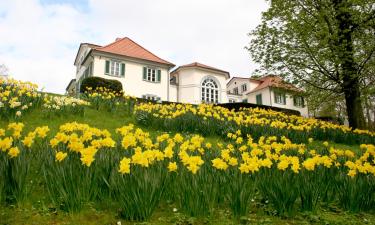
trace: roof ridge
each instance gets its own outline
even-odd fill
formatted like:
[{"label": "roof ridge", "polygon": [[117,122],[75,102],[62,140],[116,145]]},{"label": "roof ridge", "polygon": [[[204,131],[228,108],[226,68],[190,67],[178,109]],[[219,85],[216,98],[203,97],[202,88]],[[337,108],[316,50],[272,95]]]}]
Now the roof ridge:
[{"label": "roof ridge", "polygon": [[146,52],[148,54],[149,54],[159,60],[167,64],[169,64],[174,65],[174,64],[166,60],[161,58],[150,51],[148,50],[144,47],[131,39],[132,38],[126,37],[122,37],[124,38],[119,38],[113,42],[107,45],[97,48],[95,49],[100,50],[101,50],[105,49],[109,47],[111,47],[121,42],[122,41],[126,40],[131,42],[139,48]]},{"label": "roof ridge", "polygon": [[136,42],[131,39],[132,38],[126,37],[123,39],[127,38],[128,39],[135,44],[142,48],[142,49],[146,51],[157,58],[161,60],[172,64],[172,63],[159,57],[142,46]]},{"label": "roof ridge", "polygon": [[113,42],[104,46],[100,47],[99,49],[108,47],[113,45],[114,44],[123,40],[128,37],[126,37],[116,40]]}]

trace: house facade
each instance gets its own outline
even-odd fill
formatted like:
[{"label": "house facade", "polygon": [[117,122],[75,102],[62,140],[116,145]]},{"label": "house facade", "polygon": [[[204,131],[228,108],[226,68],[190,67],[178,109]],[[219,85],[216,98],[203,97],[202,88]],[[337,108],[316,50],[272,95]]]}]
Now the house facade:
[{"label": "house facade", "polygon": [[77,69],[76,74],[76,89],[78,93],[82,81],[84,78],[92,76],[121,81],[125,93],[136,97],[167,101],[169,100],[169,72],[175,65],[158,57],[133,41],[128,38],[119,38],[114,42],[105,46],[101,46],[85,43],[81,44],[75,61],[75,65]]},{"label": "house facade", "polygon": [[[228,82],[230,76],[229,72],[210,66],[196,62],[180,66],[172,70],[176,65],[157,56],[146,49],[129,38],[124,38],[117,38],[113,43],[103,46],[87,43],[82,43],[79,47],[74,63],[76,70],[76,76],[69,84],[66,90],[68,94],[79,93],[82,80],[90,76],[99,77],[120,81],[126,94],[136,97],[159,101],[165,101],[194,104],[209,103],[246,102],[285,108],[295,109],[301,112],[302,116],[307,116],[307,108],[303,98],[297,100],[297,88],[289,84],[289,86],[281,85],[282,81],[281,78],[274,76],[268,76],[258,79],[234,77]],[[293,88],[295,94],[290,94]],[[276,91],[279,89],[284,91]]]},{"label": "house facade", "polygon": [[206,102],[207,103],[224,103],[228,102],[226,92],[226,86],[227,80],[230,76],[228,72],[212,67],[195,62],[193,63],[181,66],[171,72],[171,93],[172,93],[170,101],[183,103],[198,104]]},{"label": "house facade", "polygon": [[303,96],[303,91],[299,89],[292,84],[286,82],[281,78],[277,76],[273,75],[269,75],[257,79],[237,77],[233,77],[227,84],[228,101],[231,102],[246,102],[260,105],[264,105],[295,110],[299,111],[303,117],[308,117],[308,111],[307,104]]}]

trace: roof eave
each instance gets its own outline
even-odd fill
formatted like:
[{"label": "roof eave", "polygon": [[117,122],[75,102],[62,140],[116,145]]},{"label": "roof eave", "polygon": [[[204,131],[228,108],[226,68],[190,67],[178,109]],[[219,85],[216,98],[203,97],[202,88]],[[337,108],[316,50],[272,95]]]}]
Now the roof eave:
[{"label": "roof eave", "polygon": [[229,72],[217,69],[212,69],[199,66],[193,65],[195,66],[180,66],[175,69],[170,73],[172,74],[176,73],[180,70],[186,68],[196,68],[208,70],[219,72],[226,75],[227,79],[231,78],[230,77],[230,73]]},{"label": "roof eave", "polygon": [[[88,55],[92,52],[96,52],[108,54],[114,55],[122,57],[126,57],[134,59],[141,60],[154,63],[165,65],[167,65],[169,69],[175,67],[175,65],[169,62],[165,63],[155,61],[151,60],[144,59],[142,58],[133,57],[125,55],[113,53],[112,52],[97,50],[99,49],[94,49],[90,50],[90,51]],[[85,60],[87,59],[83,60],[83,63]]]}]

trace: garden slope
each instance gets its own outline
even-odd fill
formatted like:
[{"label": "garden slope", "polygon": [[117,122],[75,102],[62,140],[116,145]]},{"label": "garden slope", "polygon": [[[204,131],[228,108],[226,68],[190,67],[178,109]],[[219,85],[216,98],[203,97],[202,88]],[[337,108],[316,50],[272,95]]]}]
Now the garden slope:
[{"label": "garden slope", "polygon": [[[114,208],[116,207],[110,204],[99,206],[88,206],[82,212],[72,215],[62,212],[50,207],[47,202],[45,194],[39,193],[31,197],[34,201],[25,203],[19,206],[0,208],[0,225],[11,224],[107,224],[116,224],[120,221],[124,224],[135,224],[131,222],[126,222],[118,218]],[[335,208],[320,210],[315,213],[300,213],[293,218],[285,219],[278,217],[272,216],[272,211],[265,205],[260,205],[251,209],[252,213],[243,222],[253,224],[375,224],[375,215],[361,213],[360,215],[350,214]],[[123,115],[100,110],[101,111],[86,107],[84,116],[70,115],[62,117],[54,117],[49,118],[45,116],[41,109],[35,109],[22,117],[21,121],[25,124],[25,132],[29,131],[38,126],[48,125],[52,132],[49,133],[54,133],[58,130],[59,126],[67,122],[76,121],[82,123],[86,123],[91,126],[103,129],[108,129],[112,134],[116,128],[131,123],[135,123],[134,118]],[[178,212],[173,212],[174,205],[162,205],[157,211],[150,221],[138,224],[226,224],[238,224],[230,219],[228,211],[219,210],[210,218],[189,218]],[[347,148],[357,150],[359,146],[334,145],[341,148]],[[156,130],[152,130],[146,127],[141,127],[152,134],[159,132]],[[5,121],[0,121],[0,127],[4,127],[9,123]],[[207,137],[213,141],[220,139],[219,137]]]}]

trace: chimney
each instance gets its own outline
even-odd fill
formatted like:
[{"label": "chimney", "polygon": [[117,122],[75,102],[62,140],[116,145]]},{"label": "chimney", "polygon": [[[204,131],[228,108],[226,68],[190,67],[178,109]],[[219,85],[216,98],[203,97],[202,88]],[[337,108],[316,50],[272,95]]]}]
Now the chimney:
[{"label": "chimney", "polygon": [[122,39],[123,38],[116,38],[115,42],[116,40],[116,42]]}]

